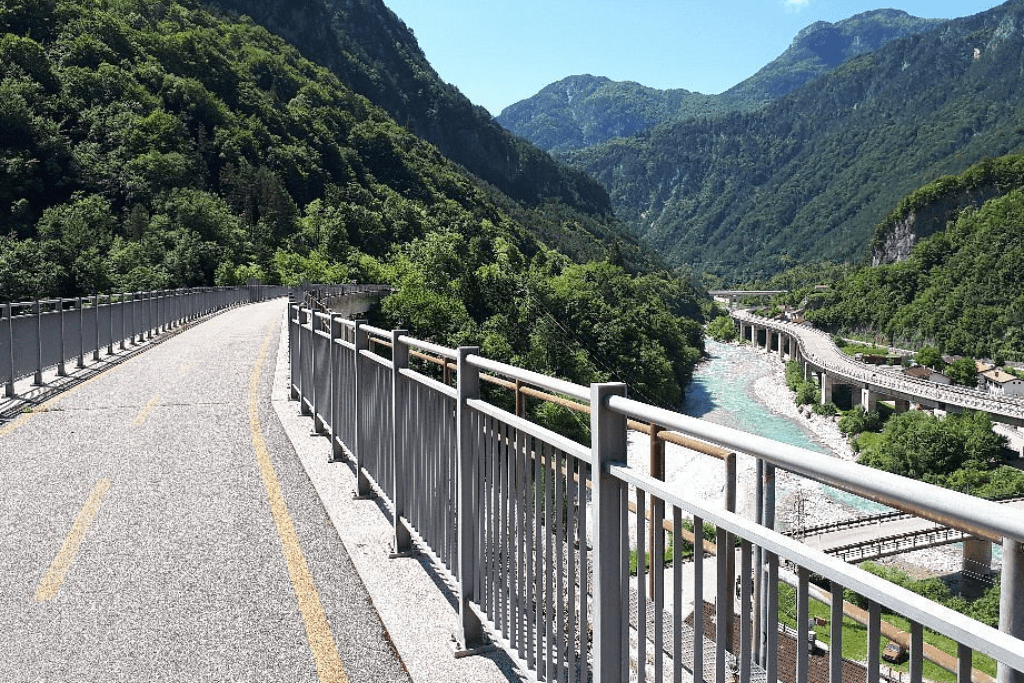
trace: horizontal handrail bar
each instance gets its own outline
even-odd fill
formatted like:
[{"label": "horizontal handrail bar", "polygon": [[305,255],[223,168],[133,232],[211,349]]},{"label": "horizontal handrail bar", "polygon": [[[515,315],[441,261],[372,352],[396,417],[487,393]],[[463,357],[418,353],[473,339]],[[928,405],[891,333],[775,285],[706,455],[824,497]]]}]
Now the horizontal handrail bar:
[{"label": "horizontal handrail bar", "polygon": [[526,433],[545,442],[563,452],[587,463],[592,464],[592,456],[590,448],[527,420],[526,420],[484,401],[477,399],[471,399],[466,402],[469,407],[483,414],[498,420],[518,430]]},{"label": "horizontal handrail bar", "polygon": [[752,455],[784,469],[880,503],[968,532],[975,536],[998,543],[1005,537],[1024,542],[1024,514],[1015,520],[998,504],[961,493],[842,460],[666,410],[623,397],[609,397],[608,407],[613,411],[630,417],[647,420],[721,446]]},{"label": "horizontal handrail bar", "polygon": [[835,581],[847,588],[924,626],[1024,672],[1024,653],[1017,638],[999,631],[864,570],[839,560],[726,510],[704,508],[672,492],[661,482],[626,466],[613,464],[608,467],[611,475],[693,515],[722,528],[782,558],[790,560],[814,573]]},{"label": "horizontal handrail bar", "polygon": [[405,335],[400,335],[399,341],[412,347],[435,354],[435,355],[454,360],[457,358],[457,352],[453,349]]},{"label": "horizontal handrail bar", "polygon": [[503,375],[509,377],[580,400],[589,402],[590,394],[590,389],[580,385],[496,361],[475,354],[468,356],[467,362],[471,365],[483,370]]},{"label": "horizontal handrail bar", "polygon": [[457,390],[422,374],[407,368],[403,368],[399,370],[399,374],[404,377],[427,387],[451,399],[457,399],[458,394]]}]

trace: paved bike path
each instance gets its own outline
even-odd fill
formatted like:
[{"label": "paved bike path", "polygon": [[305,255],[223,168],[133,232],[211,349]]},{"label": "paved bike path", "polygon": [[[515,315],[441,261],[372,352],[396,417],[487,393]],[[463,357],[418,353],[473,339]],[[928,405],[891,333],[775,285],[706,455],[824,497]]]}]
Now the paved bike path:
[{"label": "paved bike path", "polygon": [[280,332],[280,301],[236,308],[218,315],[56,398],[35,413],[0,427],[0,681],[369,681],[408,680],[340,540],[271,407],[270,392]]}]

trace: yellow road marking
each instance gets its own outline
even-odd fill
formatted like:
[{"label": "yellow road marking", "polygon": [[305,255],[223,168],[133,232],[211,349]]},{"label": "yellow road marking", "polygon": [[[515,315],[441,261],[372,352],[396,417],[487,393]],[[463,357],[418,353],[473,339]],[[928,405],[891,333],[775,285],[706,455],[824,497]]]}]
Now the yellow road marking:
[{"label": "yellow road marking", "polygon": [[303,620],[307,637],[315,662],[319,678],[322,683],[348,683],[348,678],[300,545],[299,540],[285,502],[261,429],[258,406],[258,389],[261,374],[273,328],[267,332],[250,378],[248,396],[250,425],[253,443],[261,474],[281,543],[287,567]]},{"label": "yellow road marking", "polygon": [[184,374],[188,372],[195,364],[195,359],[189,363],[185,365],[179,366],[179,374]]},{"label": "yellow road marking", "polygon": [[62,585],[69,567],[74,561],[80,546],[85,536],[95,519],[105,496],[111,485],[110,480],[102,479],[95,486],[63,543],[60,551],[50,566],[48,571],[41,581],[35,595],[35,600],[40,603],[54,598]]},{"label": "yellow road marking", "polygon": [[134,421],[135,426],[141,425],[152,411],[154,410],[160,400],[160,395],[155,395],[136,417]]}]

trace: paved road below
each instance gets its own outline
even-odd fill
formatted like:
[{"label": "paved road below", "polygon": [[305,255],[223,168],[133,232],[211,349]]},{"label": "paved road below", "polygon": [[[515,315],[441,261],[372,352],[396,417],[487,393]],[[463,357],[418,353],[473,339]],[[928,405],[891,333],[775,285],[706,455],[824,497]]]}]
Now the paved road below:
[{"label": "paved road below", "polygon": [[237,308],[215,317],[59,397],[25,419],[0,427],[0,681],[369,681],[408,680],[341,542],[270,406],[270,384],[276,359],[282,305],[280,301]]}]

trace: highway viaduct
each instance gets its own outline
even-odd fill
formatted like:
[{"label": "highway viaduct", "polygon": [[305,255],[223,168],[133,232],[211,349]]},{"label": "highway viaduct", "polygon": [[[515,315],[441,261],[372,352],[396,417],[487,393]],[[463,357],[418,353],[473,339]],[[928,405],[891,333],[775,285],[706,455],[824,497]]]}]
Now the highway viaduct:
[{"label": "highway viaduct", "polygon": [[766,351],[778,353],[781,359],[798,361],[803,365],[805,379],[816,378],[821,389],[821,403],[831,402],[838,386],[850,387],[852,405],[863,405],[866,410],[876,410],[878,400],[892,400],[898,413],[907,410],[914,404],[924,409],[956,412],[971,410],[987,412],[993,420],[1017,427],[1024,427],[1024,399],[998,396],[960,386],[944,385],[905,376],[896,367],[871,365],[854,360],[839,350],[828,335],[805,324],[761,317],[746,310],[738,310],[731,313],[739,328],[741,338]]}]

